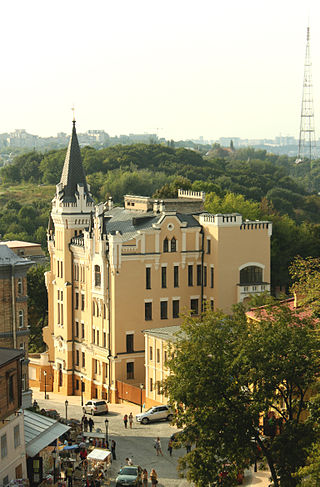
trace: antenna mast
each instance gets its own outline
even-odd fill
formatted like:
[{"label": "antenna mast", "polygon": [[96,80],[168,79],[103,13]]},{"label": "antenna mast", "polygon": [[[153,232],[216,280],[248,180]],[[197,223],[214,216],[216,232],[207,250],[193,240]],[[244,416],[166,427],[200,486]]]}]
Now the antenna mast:
[{"label": "antenna mast", "polygon": [[298,155],[295,162],[298,163],[308,160],[310,161],[315,158],[316,146],[315,138],[314,117],[312,86],[311,64],[310,55],[310,29],[308,25],[307,30],[307,39],[304,69],[303,92],[302,98],[299,143]]}]

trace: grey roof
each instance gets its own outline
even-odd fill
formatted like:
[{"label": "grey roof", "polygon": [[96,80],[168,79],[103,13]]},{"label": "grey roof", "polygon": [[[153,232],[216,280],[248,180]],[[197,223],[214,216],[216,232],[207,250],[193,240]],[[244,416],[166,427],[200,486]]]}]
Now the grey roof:
[{"label": "grey roof", "polygon": [[55,440],[61,436],[71,428],[57,421],[42,415],[24,409],[24,426],[26,450],[27,455],[31,457],[36,455],[44,448],[49,445]]},{"label": "grey roof", "polygon": [[15,265],[29,265],[33,263],[28,259],[20,257],[5,244],[1,244],[0,247],[0,266]]},{"label": "grey roof", "polygon": [[[151,229],[153,225],[158,223],[166,217],[166,213],[161,213],[147,212],[128,210],[120,207],[116,207],[104,214],[104,232],[112,234],[118,231],[122,237],[123,242],[136,237],[139,231],[144,230]],[[200,225],[198,221],[190,214],[186,214],[170,212],[170,216],[176,216],[180,222],[186,222],[188,227],[199,227]]]},{"label": "grey roof", "polygon": [[60,197],[63,201],[74,202],[76,201],[75,196],[77,189],[77,185],[83,185],[85,194],[87,195],[89,201],[93,201],[87,185],[86,179],[82,163],[81,155],[75,125],[75,121],[73,121],[73,128],[64,164],[60,182],[64,186],[60,193]]},{"label": "grey roof", "polygon": [[143,330],[144,333],[167,341],[175,341],[177,332],[179,332],[181,326],[175,325],[171,326],[170,326],[159,328]]},{"label": "grey roof", "polygon": [[0,347],[0,366],[2,366],[20,357],[24,357],[24,352],[20,350],[12,349],[8,348]]}]

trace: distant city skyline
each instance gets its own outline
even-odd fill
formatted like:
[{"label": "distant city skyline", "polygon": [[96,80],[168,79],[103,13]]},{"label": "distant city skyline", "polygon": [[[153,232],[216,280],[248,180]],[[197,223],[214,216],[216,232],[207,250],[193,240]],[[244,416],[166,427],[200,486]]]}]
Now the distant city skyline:
[{"label": "distant city skyline", "polygon": [[12,19],[1,27],[0,38],[3,48],[0,99],[0,133],[13,132],[17,127],[46,138],[61,132],[70,133],[73,104],[78,132],[85,132],[91,128],[104,130],[111,136],[133,133],[153,133],[170,140],[197,139],[200,135],[211,141],[227,135],[248,139],[274,138],[280,135],[298,137],[299,131],[306,32],[309,17],[315,115],[316,138],[320,133],[320,65],[319,58],[320,32],[317,21],[320,16],[320,5],[314,0],[308,2],[265,0],[258,2],[252,0],[216,2],[179,0],[162,2],[142,0],[117,2],[94,0],[89,4],[83,0],[50,3],[39,0],[16,0],[2,5],[2,18]]}]

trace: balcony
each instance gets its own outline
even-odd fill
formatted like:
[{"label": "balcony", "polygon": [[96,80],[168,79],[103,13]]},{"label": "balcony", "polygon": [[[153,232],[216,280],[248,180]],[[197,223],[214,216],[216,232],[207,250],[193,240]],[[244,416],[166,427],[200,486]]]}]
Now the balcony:
[{"label": "balcony", "polygon": [[257,295],[266,292],[270,293],[270,283],[262,282],[261,283],[239,284],[237,284],[238,290],[238,297],[237,301],[239,302],[243,302],[246,298],[248,298],[252,295]]}]

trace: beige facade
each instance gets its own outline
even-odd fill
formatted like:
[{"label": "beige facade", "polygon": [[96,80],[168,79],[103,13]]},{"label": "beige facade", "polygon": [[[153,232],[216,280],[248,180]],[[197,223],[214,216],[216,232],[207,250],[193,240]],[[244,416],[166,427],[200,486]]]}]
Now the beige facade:
[{"label": "beige facade", "polygon": [[180,315],[191,310],[195,314],[200,314],[206,301],[214,309],[221,308],[228,313],[232,305],[246,298],[250,294],[270,289],[270,246],[271,222],[243,222],[241,215],[210,215],[203,210],[204,194],[180,191],[177,199],[157,201],[147,197],[126,195],[123,207],[113,207],[111,198],[106,204],[95,205],[85,180],[74,127],[61,179],[53,202],[48,237],[51,267],[46,277],[49,302],[49,315],[48,326],[44,331],[44,338],[48,346],[48,358],[54,369],[54,392],[81,395],[81,388],[85,399],[95,397],[117,401],[116,380],[138,385],[145,382],[144,354],[145,348],[143,330],[181,324]]},{"label": "beige facade", "polygon": [[165,365],[168,358],[170,344],[174,344],[175,338],[180,328],[179,326],[170,326],[153,330],[153,329],[143,331],[145,334],[145,407],[148,408],[156,405],[168,403],[168,399],[162,389],[162,385],[169,373],[169,371]]}]

